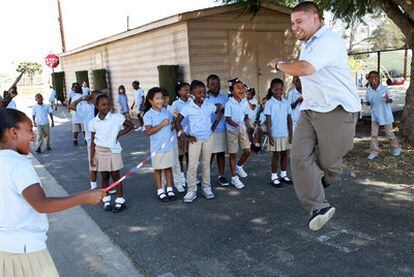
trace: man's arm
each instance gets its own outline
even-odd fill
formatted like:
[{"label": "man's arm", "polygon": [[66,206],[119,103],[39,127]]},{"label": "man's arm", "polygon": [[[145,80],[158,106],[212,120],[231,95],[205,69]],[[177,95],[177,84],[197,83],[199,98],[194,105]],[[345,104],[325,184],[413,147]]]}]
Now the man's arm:
[{"label": "man's arm", "polygon": [[316,70],[314,66],[308,62],[303,60],[295,61],[287,63],[279,63],[278,65],[279,59],[274,59],[268,63],[268,67],[275,70],[277,65],[277,70],[283,73],[284,73],[295,76],[306,76],[314,74]]}]

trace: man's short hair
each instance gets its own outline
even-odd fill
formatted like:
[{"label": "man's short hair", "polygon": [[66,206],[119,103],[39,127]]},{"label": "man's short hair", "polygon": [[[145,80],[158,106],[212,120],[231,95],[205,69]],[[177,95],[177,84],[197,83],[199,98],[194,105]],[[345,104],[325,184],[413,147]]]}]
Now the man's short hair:
[{"label": "man's short hair", "polygon": [[298,4],[293,8],[292,13],[295,12],[301,11],[306,12],[313,12],[318,14],[320,19],[323,20],[323,15],[321,10],[320,9],[314,2],[310,1],[305,1]]}]

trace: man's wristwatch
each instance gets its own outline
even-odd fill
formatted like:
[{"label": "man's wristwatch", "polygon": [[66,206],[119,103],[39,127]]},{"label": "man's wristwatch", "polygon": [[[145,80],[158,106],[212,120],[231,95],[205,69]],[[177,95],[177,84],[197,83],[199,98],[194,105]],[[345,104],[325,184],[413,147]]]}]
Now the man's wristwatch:
[{"label": "man's wristwatch", "polygon": [[284,63],[286,62],[280,61],[279,61],[275,63],[275,68],[276,72],[277,72],[281,71],[279,69],[279,65]]}]

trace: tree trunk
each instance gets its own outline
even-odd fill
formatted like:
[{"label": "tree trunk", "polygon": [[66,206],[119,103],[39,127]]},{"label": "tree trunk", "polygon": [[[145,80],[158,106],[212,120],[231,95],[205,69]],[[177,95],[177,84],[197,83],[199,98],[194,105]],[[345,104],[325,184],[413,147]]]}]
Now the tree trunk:
[{"label": "tree trunk", "polygon": [[411,67],[410,78],[410,84],[408,88],[406,93],[405,104],[403,111],[402,117],[400,123],[400,128],[401,136],[408,144],[414,145],[414,81],[414,46],[411,47],[412,53]]}]

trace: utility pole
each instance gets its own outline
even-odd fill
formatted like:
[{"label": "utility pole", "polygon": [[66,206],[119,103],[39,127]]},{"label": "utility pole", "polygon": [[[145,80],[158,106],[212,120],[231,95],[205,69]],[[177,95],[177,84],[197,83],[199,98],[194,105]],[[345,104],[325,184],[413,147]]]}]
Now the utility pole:
[{"label": "utility pole", "polygon": [[66,52],[66,48],[64,32],[63,21],[61,9],[60,0],[57,0],[58,7],[58,11],[59,17],[58,16],[60,31],[61,37],[62,51],[63,53]]}]

